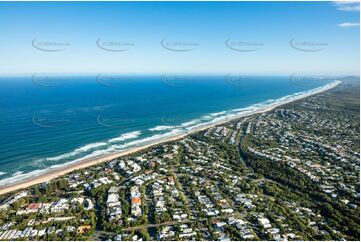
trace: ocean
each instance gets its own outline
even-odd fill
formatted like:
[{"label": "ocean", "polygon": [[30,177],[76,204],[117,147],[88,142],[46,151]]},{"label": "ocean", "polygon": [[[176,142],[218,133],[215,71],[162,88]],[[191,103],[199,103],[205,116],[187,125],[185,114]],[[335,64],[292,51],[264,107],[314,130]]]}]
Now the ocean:
[{"label": "ocean", "polygon": [[35,74],[37,75],[0,77],[0,186],[17,182],[43,173],[52,169],[88,158],[115,152],[152,142],[165,137],[183,133],[206,123],[214,123],[244,113],[251,112],[277,102],[314,90],[332,82],[333,81],[321,78],[274,76],[240,76],[236,75],[202,76],[153,75],[145,76],[118,76],[110,74],[65,76]]}]

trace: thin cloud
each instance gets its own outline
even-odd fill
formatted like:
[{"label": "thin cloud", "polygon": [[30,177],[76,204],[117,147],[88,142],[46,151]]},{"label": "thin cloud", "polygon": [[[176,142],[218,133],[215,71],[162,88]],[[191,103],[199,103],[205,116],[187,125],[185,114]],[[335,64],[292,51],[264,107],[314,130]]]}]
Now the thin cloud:
[{"label": "thin cloud", "polygon": [[345,28],[356,27],[360,25],[360,23],[354,22],[346,22],[338,24],[339,27]]},{"label": "thin cloud", "polygon": [[332,2],[331,4],[336,7],[337,10],[344,11],[360,11],[360,5],[358,1],[334,1],[336,2]]}]

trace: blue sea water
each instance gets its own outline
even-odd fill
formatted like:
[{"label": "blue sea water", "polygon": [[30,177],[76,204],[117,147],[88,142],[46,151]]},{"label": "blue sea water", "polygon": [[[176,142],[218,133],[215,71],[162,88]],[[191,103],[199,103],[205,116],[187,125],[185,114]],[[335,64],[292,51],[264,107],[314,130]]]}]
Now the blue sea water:
[{"label": "blue sea water", "polygon": [[49,169],[86,158],[118,151],[171,135],[187,131],[195,126],[229,114],[234,110],[247,111],[249,107],[258,107],[289,95],[310,90],[324,85],[332,81],[272,76],[171,76],[167,75],[157,76],[112,76],[108,75],[86,76],[57,76],[34,75],[18,77],[0,77],[0,185],[11,183],[39,174]]}]

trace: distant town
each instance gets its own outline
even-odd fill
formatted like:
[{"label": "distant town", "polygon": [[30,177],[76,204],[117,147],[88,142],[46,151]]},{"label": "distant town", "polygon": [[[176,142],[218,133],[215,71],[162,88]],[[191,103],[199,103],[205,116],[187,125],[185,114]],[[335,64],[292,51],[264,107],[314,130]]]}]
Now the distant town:
[{"label": "distant town", "polygon": [[334,89],[278,107],[271,111],[246,117],[191,134],[185,138],[155,146],[139,152],[67,174],[52,181],[0,196],[0,240],[113,240],[117,241],[176,240],[279,240],[360,240],[360,140],[359,83],[344,82]]}]

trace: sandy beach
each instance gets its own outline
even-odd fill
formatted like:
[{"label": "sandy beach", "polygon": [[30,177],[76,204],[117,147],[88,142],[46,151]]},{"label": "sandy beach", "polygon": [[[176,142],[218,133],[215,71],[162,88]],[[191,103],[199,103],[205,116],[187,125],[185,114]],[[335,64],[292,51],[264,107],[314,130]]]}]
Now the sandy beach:
[{"label": "sandy beach", "polygon": [[240,114],[239,116],[226,119],[220,121],[216,123],[208,124],[201,125],[187,132],[177,135],[170,137],[166,137],[150,143],[138,147],[130,148],[126,150],[119,152],[111,154],[85,159],[76,163],[70,164],[66,166],[51,170],[43,174],[27,179],[18,182],[18,183],[6,185],[0,187],[0,195],[10,192],[28,187],[37,184],[49,181],[53,179],[66,174],[75,170],[81,169],[99,164],[105,162],[143,150],[155,145],[163,144],[164,143],[181,139],[190,134],[196,132],[210,128],[214,126],[222,124],[244,117],[261,113],[267,112],[275,108],[288,103],[292,102],[317,94],[331,89],[335,87],[341,83],[341,81],[336,81],[332,83],[325,86],[320,89],[307,93],[296,96],[291,100],[281,101],[275,104],[270,105],[258,110],[244,114]]}]

